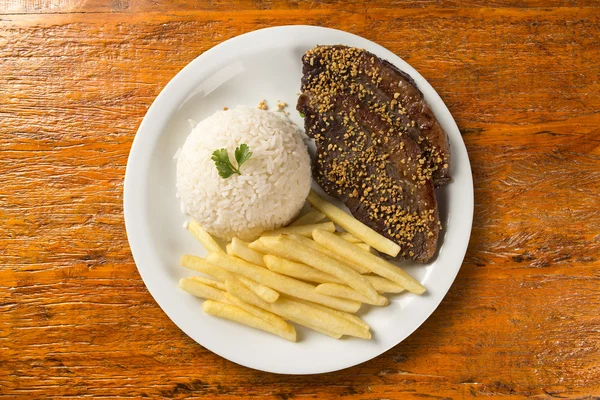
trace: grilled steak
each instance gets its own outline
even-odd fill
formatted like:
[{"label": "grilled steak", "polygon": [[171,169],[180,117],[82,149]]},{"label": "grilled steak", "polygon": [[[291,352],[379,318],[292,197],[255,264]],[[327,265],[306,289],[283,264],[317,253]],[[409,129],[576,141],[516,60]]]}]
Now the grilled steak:
[{"label": "grilled steak", "polygon": [[302,93],[296,107],[305,117],[305,132],[316,141],[317,156],[313,166],[313,175],[327,193],[342,200],[357,219],[399,244],[402,248],[398,258],[427,262],[435,254],[440,226],[434,187],[447,183],[450,157],[447,137],[412,79],[389,63],[363,50],[341,46],[318,46],[303,55]]}]

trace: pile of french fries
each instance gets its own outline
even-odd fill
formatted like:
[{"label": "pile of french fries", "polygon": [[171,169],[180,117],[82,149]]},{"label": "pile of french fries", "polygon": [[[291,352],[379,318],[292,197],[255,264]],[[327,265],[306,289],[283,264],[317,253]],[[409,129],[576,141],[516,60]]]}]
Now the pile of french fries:
[{"label": "pile of french fries", "polygon": [[[195,221],[188,222],[187,228],[202,244],[209,254],[204,258],[185,254],[181,259],[181,265],[210,277],[197,276],[181,279],[179,283],[180,288],[197,297],[204,299],[203,310],[208,314],[230,320],[274,334],[291,341],[296,341],[296,331],[290,321],[334,338],[339,338],[345,335],[365,339],[371,339],[370,327],[355,314],[363,303],[375,306],[386,306],[389,300],[382,294],[408,291],[415,294],[423,294],[426,290],[420,283],[398,267],[379,257],[378,252],[394,256],[401,250],[398,245],[371,229],[342,210],[311,192],[307,199],[314,209],[285,227],[264,234],[254,242],[248,243],[235,238],[226,247],[226,251]],[[346,231],[338,233],[336,225]]]}]

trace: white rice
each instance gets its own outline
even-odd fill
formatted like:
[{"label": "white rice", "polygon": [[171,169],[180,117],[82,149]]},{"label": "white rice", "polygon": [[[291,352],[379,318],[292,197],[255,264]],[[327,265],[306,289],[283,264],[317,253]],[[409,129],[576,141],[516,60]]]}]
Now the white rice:
[{"label": "white rice", "polygon": [[[225,111],[219,111],[212,116],[198,123],[186,140],[177,159],[177,190],[183,212],[194,218],[207,231],[223,239],[230,240],[235,237],[245,240],[252,240],[264,232],[286,225],[294,218],[303,206],[311,186],[310,159],[300,131],[284,116],[268,111],[245,107],[239,107]],[[230,161],[237,167],[234,155],[235,148],[243,143],[247,144],[253,156],[240,167],[241,175],[234,174],[225,179],[219,176],[214,162],[211,158],[213,151],[224,148],[228,150]]]}]

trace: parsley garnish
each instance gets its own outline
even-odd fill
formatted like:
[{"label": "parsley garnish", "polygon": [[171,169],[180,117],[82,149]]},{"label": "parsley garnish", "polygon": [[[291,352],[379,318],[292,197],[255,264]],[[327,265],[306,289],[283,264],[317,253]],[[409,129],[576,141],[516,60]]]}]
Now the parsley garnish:
[{"label": "parsley garnish", "polygon": [[239,168],[245,162],[252,156],[252,152],[250,152],[248,146],[245,144],[240,144],[235,150],[234,154],[237,165],[237,169],[232,165],[229,159],[227,149],[223,148],[214,151],[211,158],[214,161],[219,174],[224,179],[229,177],[235,173],[241,175]]}]

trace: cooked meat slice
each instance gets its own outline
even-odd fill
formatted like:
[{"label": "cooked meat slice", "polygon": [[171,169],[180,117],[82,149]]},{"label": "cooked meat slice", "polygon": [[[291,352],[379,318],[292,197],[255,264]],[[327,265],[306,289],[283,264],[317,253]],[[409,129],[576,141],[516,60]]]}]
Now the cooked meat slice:
[{"label": "cooked meat slice", "polygon": [[[422,262],[428,261],[435,253],[440,226],[434,190],[434,182],[444,183],[449,179],[447,174],[449,155],[446,136],[410,78],[389,64],[363,50],[341,46],[317,46],[303,57],[302,93],[296,108],[305,115],[305,129],[307,134],[316,140],[317,157],[313,165],[314,176],[327,193],[341,199],[348,207],[356,218],[400,245],[402,250],[398,258],[409,258]],[[408,90],[402,89],[409,84],[414,85]]]},{"label": "cooked meat slice", "polygon": [[369,106],[383,118],[389,120],[396,128],[400,128],[415,140],[421,148],[436,188],[449,183],[450,153],[448,137],[411,77],[388,62],[364,50],[339,46],[317,46],[310,54],[309,58],[304,57],[303,80],[303,85],[315,78],[321,80],[332,74],[325,61],[321,64],[323,57],[331,58],[335,64],[344,59],[343,53],[353,52],[349,61],[354,65],[349,66],[350,70],[337,75],[347,82],[354,83],[358,86],[353,91],[359,91],[358,96],[367,100]]}]

